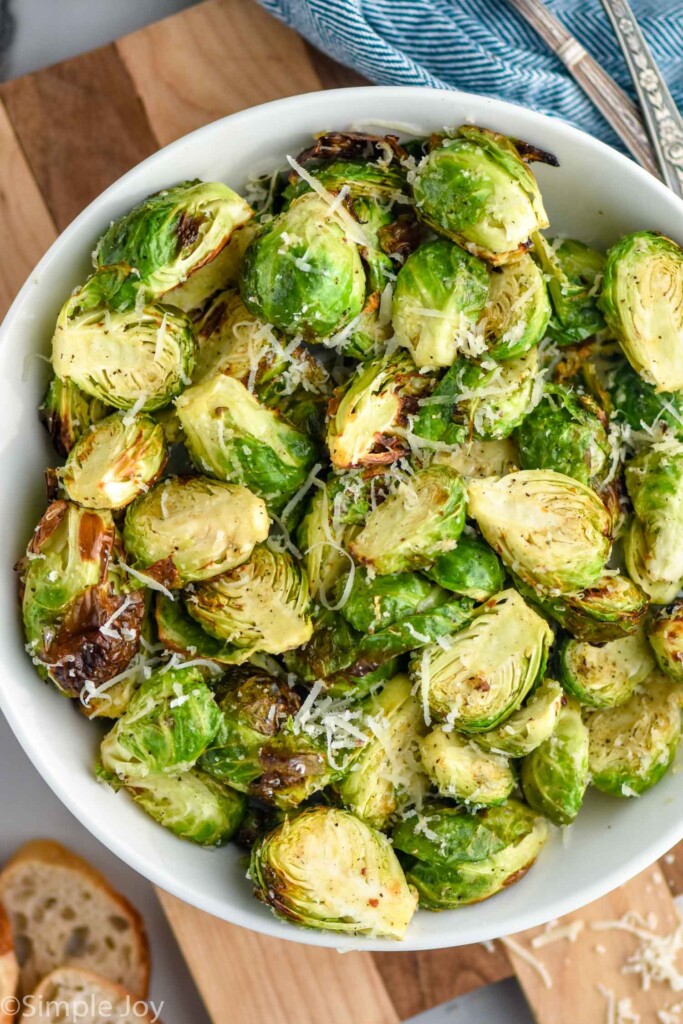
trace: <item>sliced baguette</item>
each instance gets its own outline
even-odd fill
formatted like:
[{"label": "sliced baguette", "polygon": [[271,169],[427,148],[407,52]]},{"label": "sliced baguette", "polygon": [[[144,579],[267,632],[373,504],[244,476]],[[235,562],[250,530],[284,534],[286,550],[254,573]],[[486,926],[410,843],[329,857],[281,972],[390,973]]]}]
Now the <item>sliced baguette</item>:
[{"label": "sliced baguette", "polygon": [[146,1010],[142,1002],[122,987],[89,971],[72,967],[61,967],[53,971],[42,980],[32,994],[25,999],[25,1007],[19,1023],[46,1024],[50,1022],[89,1024],[158,1024],[156,1015],[150,1010]]},{"label": "sliced baguette", "polygon": [[11,1012],[12,1002],[17,993],[19,978],[19,969],[15,954],[10,922],[1,904],[0,906],[0,1024],[11,1024],[15,1016]]},{"label": "sliced baguette", "polygon": [[89,970],[122,986],[140,999],[147,995],[149,971],[149,950],[142,920],[133,907],[88,863],[56,842],[39,839],[27,844],[16,853],[0,874],[0,897],[11,923],[15,951],[20,969],[19,989],[21,994],[32,992],[40,980],[59,966],[72,966]]}]

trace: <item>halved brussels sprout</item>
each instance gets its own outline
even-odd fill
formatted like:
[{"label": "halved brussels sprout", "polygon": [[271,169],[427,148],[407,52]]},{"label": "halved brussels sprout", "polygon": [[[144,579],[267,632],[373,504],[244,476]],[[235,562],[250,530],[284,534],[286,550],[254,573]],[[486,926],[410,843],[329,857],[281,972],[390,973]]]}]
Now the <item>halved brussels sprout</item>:
[{"label": "halved brussels sprout", "polygon": [[560,385],[547,386],[541,400],[518,427],[516,436],[522,469],[551,469],[575,479],[588,486],[596,486],[604,480],[610,467],[611,448],[599,406],[588,396],[576,393]]},{"label": "halved brussels sprout", "polygon": [[332,485],[328,482],[313,493],[308,509],[297,530],[297,544],[303,555],[303,563],[308,579],[311,596],[319,598],[324,606],[330,605],[337,582],[347,573],[352,560],[346,549],[348,542],[358,531],[358,527],[343,522],[335,513]]},{"label": "halved brussels sprout", "polygon": [[618,420],[626,423],[632,430],[650,433],[658,428],[664,429],[683,440],[683,394],[674,392],[658,392],[653,385],[644,380],[625,359],[619,347],[614,345],[615,352],[611,346],[601,346],[593,357],[583,363],[582,369],[586,385],[609,414],[616,416]]},{"label": "halved brussels sprout", "polygon": [[582,590],[595,584],[602,574],[611,552],[611,518],[601,499],[591,489],[566,475],[549,470],[523,470],[498,479],[472,479],[468,481],[468,514],[474,518],[488,543],[498,552],[504,563],[524,581],[537,590],[557,596]]},{"label": "halved brussels sprout", "polygon": [[94,255],[95,265],[100,267],[126,263],[138,273],[139,283],[149,297],[155,298],[163,295],[187,279],[215,258],[227,244],[234,232],[253,216],[253,212],[245,200],[223,183],[194,180],[182,183],[149,196],[126,214],[113,222],[97,243]]},{"label": "halved brussels sprout", "polygon": [[470,435],[482,440],[501,440],[507,438],[529,413],[533,406],[539,367],[537,349],[532,349],[519,357],[494,365],[490,360],[483,364],[468,363],[464,366],[460,376],[461,391],[456,400],[458,415],[464,419]]},{"label": "halved brussels sprout", "polygon": [[567,345],[582,341],[602,330],[606,326],[598,305],[598,293],[605,263],[604,255],[578,241],[567,239],[551,243],[538,233],[533,236],[534,252],[546,279],[553,310],[548,329],[550,335],[559,345]]},{"label": "halved brussels sprout", "polygon": [[155,605],[155,622],[159,642],[168,650],[184,655],[188,660],[200,659],[204,661],[214,662],[218,665],[241,665],[246,659],[243,651],[224,640],[220,640],[210,635],[190,616],[182,599],[173,600],[158,593]]},{"label": "halved brussels sprout", "polygon": [[681,357],[683,341],[683,250],[671,240],[654,232],[640,231],[623,237],[608,253],[600,303],[609,327],[620,343],[625,355],[635,370],[659,392],[677,392],[683,390],[683,361]]},{"label": "halved brussels sprout", "polygon": [[192,617],[212,636],[227,641],[236,648],[243,651],[245,660],[252,654],[258,652],[278,654],[306,643],[312,635],[312,626],[309,616],[308,582],[304,573],[288,554],[274,551],[265,545],[257,545],[247,561],[233,569],[209,580],[197,583],[186,597],[186,606]]},{"label": "halved brussels sprout", "polygon": [[371,513],[363,529],[350,543],[349,550],[358,561],[373,568],[380,575],[398,573],[431,565],[439,555],[453,548],[463,530],[465,518],[465,491],[459,474],[445,466],[431,466],[416,473]]},{"label": "halved brussels sprout", "polygon": [[516,784],[516,778],[508,758],[500,754],[487,752],[478,746],[472,739],[451,731],[447,732],[443,727],[438,727],[420,741],[421,762],[431,781],[441,796],[450,797],[458,801],[479,806],[491,806],[503,803],[510,795]]},{"label": "halved brussels sprout", "polygon": [[128,788],[136,803],[156,821],[179,837],[206,846],[220,846],[232,839],[239,828],[246,812],[246,801],[242,795],[197,769],[193,769],[177,776],[167,775],[154,775],[138,779]]},{"label": "halved brussels sprout", "polygon": [[257,543],[264,541],[268,535],[269,521],[264,502],[244,487],[225,483],[205,477],[184,477],[168,477],[139,498],[127,511],[123,535],[124,545],[135,567],[161,580],[166,586],[179,587],[191,582],[208,579],[234,568],[248,559]]},{"label": "halved brussels sprout", "polygon": [[503,754],[515,758],[524,757],[550,737],[555,729],[560,711],[565,702],[562,688],[559,683],[551,679],[546,679],[532,691],[524,705],[495,730],[477,734],[476,741],[477,745],[485,750]]},{"label": "halved brussels sprout", "polygon": [[271,222],[247,249],[241,267],[241,296],[247,308],[260,319],[291,335],[301,334],[308,340],[315,341],[335,334],[362,312],[366,287],[365,275],[358,246],[349,236],[345,222],[324,199],[310,192],[294,200],[288,209]]},{"label": "halved brussels sprout", "polygon": [[410,355],[404,352],[398,352],[393,355],[374,359],[360,365],[344,387],[337,391],[330,403],[327,433],[327,443],[333,467],[338,471],[361,465],[381,465],[393,462],[405,453],[406,446],[400,435],[416,398],[425,393],[428,386],[428,379],[419,373]]},{"label": "halved brussels sprout", "polygon": [[561,681],[566,691],[578,699],[582,704],[597,708],[612,707],[625,703],[641,683],[651,674],[655,667],[655,661],[643,630],[639,629],[634,634],[597,646],[574,639],[566,638],[562,643],[558,653],[558,664]]},{"label": "halved brussels sprout", "polygon": [[152,411],[168,405],[190,381],[194,369],[197,347],[189,319],[179,310],[154,304],[122,310],[108,306],[110,292],[121,279],[116,268],[107,268],[98,272],[69,298],[59,314],[52,343],[52,364],[57,376],[90,396],[118,409],[133,409],[137,411]]},{"label": "halved brussels sprout", "polygon": [[304,483],[315,459],[316,451],[312,440],[281,417],[277,411],[267,408],[239,381],[221,372],[186,391],[175,404],[185,435],[186,445],[193,460],[201,471],[230,482],[242,484],[264,499],[270,510],[281,511],[292,496]]},{"label": "halved brussels sprout", "polygon": [[433,462],[450,466],[466,478],[498,477],[503,476],[520,468],[518,451],[515,442],[510,438],[488,441],[472,440],[455,447],[449,452],[437,451]]},{"label": "halved brussels sprout", "polygon": [[620,797],[638,796],[657,783],[671,766],[681,734],[681,713],[675,685],[666,677],[654,673],[627,702],[617,707],[596,711],[587,720],[590,741],[589,766],[593,785],[601,791]]},{"label": "halved brussels sprout", "polygon": [[532,865],[546,840],[548,831],[545,821],[519,801],[511,799],[501,806],[484,809],[474,813],[463,807],[437,806],[420,816],[407,816],[392,832],[393,847],[413,858],[406,870],[408,881],[418,889],[420,906],[430,910],[452,909],[484,900],[520,879]]},{"label": "halved brussels sprout", "polygon": [[439,556],[432,566],[423,570],[426,576],[445,589],[479,602],[484,601],[498,593],[504,587],[505,573],[500,561],[493,550],[481,538],[468,536],[463,534],[458,540],[456,548]]},{"label": "halved brussels sprout", "polygon": [[416,437],[441,442],[437,449],[450,455],[451,446],[460,445],[467,439],[467,431],[463,425],[454,421],[457,400],[461,391],[462,359],[457,359],[441,378],[437,381],[427,396],[417,400],[417,412],[411,416],[410,425],[412,432]]},{"label": "halved brussels sprout", "polygon": [[426,791],[428,784],[418,759],[418,743],[425,730],[421,709],[411,694],[411,683],[407,676],[399,675],[388,681],[377,695],[369,697],[364,705],[364,722],[370,733],[370,738],[337,788],[343,805],[372,827],[384,830],[398,811],[404,806],[418,802]]},{"label": "halved brussels sprout", "polygon": [[517,358],[536,346],[544,337],[551,312],[549,299],[543,275],[529,255],[522,255],[519,259],[506,264],[497,272],[491,273],[488,299],[482,319],[487,347],[490,356],[498,360]]},{"label": "halved brussels sprout", "polygon": [[211,691],[197,668],[174,669],[163,668],[153,672],[150,678],[134,693],[127,710],[101,742],[101,756],[103,767],[125,784],[134,784],[137,780],[161,774],[176,776],[192,768],[213,739],[220,726],[221,716]]},{"label": "halved brussels sprout", "polygon": [[74,385],[55,376],[51,381],[39,410],[40,418],[51,436],[55,449],[61,457],[66,457],[79,439],[91,426],[104,418],[111,411],[103,402],[86,394]]},{"label": "halved brussels sprout", "polygon": [[546,621],[529,607],[515,590],[507,589],[474,611],[471,622],[449,637],[446,645],[429,645],[413,658],[411,670],[421,690],[423,704],[436,721],[446,721],[465,733],[486,732],[496,727],[518,709],[545,666],[553,634]]},{"label": "halved brussels sprout", "polygon": [[20,571],[20,593],[28,651],[40,671],[45,674],[69,697],[79,697],[85,692],[90,693],[125,670],[139,649],[142,623],[145,615],[145,598],[140,590],[133,590],[115,568],[114,560],[120,553],[111,512],[86,510],[66,501],[55,501],[48,508],[34,532],[25,557],[17,567]]},{"label": "halved brussels sprout", "polygon": [[259,223],[255,217],[233,231],[229,241],[213,259],[195,271],[182,283],[176,286],[164,295],[164,302],[190,313],[194,317],[202,311],[211,297],[230,286],[236,286],[239,280],[239,269],[247,247],[260,231]]},{"label": "halved brussels sprout", "polygon": [[[363,569],[356,570],[346,600],[341,608],[341,613],[351,626],[363,633],[372,634],[409,616],[427,612],[445,603],[450,598],[446,592],[416,573],[403,572],[383,576],[370,575]],[[340,584],[340,589],[345,589],[345,584]]]},{"label": "halved brussels sprout", "polygon": [[529,247],[531,234],[549,224],[536,179],[521,157],[530,150],[522,149],[509,138],[486,129],[465,125],[435,146],[419,164],[413,185],[413,192],[419,217],[435,231],[452,239],[497,266],[517,257]]},{"label": "halved brussels sprout", "polygon": [[[393,296],[392,321],[398,342],[408,349],[418,367],[450,367],[459,351],[471,351],[473,334],[490,292],[486,265],[448,240],[439,239],[423,244],[408,257],[398,273]],[[477,348],[483,349],[483,335]]]},{"label": "halved brussels sprout", "polygon": [[149,416],[115,413],[97,424],[77,441],[69,454],[66,465],[56,471],[56,476],[70,500],[86,507],[104,509],[120,509],[131,503],[137,496],[146,491],[162,472],[167,457],[164,428]]},{"label": "halved brussels sprout", "polygon": [[533,809],[542,814],[557,825],[568,825],[575,819],[581,807],[589,779],[588,763],[589,737],[577,702],[571,700],[561,709],[555,729],[552,735],[523,759],[521,767],[521,784],[525,799]]},{"label": "halved brussels sprout", "polygon": [[671,444],[662,448],[655,446],[635,456],[627,465],[625,471],[626,486],[634,508],[635,519],[631,524],[624,538],[624,554],[629,574],[650,596],[655,603],[666,604],[675,597],[683,580],[683,446]]},{"label": "halved brussels sprout", "polygon": [[668,607],[659,610],[651,620],[648,630],[648,638],[659,667],[670,677],[678,682],[683,682],[683,601],[677,601]]},{"label": "halved brussels sprout", "polygon": [[255,895],[272,908],[276,915],[302,926],[352,934],[370,934],[398,939],[403,937],[417,905],[417,896],[408,883],[388,838],[365,824],[349,812],[334,808],[316,807],[284,822],[253,847],[250,868]]}]

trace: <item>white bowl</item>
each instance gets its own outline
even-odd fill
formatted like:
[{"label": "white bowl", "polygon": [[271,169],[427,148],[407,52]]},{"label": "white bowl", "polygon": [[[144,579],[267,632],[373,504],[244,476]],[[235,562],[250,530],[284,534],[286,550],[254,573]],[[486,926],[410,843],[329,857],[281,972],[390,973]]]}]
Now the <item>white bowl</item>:
[{"label": "white bowl", "polygon": [[538,925],[592,901],[638,873],[683,837],[683,786],[673,772],[641,799],[619,801],[591,792],[577,820],[563,838],[558,829],[525,879],[483,904],[438,914],[419,911],[403,944],[303,930],[278,921],[253,898],[235,846],[209,852],[179,840],[155,824],[123,794],[117,795],[95,782],[92,771],[100,729],[77,714],[72,704],[40,681],[23,648],[13,569],[45,505],[42,477],[44,466],[54,458],[36,414],[48,374],[43,360],[26,360],[27,353],[49,353],[53,323],[64,298],[87,274],[93,244],[107,224],[151,192],[187,178],[222,179],[239,190],[248,175],[283,164],[285,153],[296,154],[317,130],[364,124],[409,124],[427,132],[471,121],[531,142],[558,155],[560,169],[535,165],[553,230],[605,247],[630,230],[657,229],[683,242],[683,203],[662,185],[622,155],[564,123],[497,100],[425,89],[380,87],[314,93],[267,104],[215,122],[170,145],[129,172],[93,202],[55,242],[22,289],[0,330],[0,462],[3,485],[0,491],[0,615],[3,622],[0,704],[24,750],[52,789],[79,820],[113,852],[159,886],[191,904],[228,921],[286,939],[323,946],[385,950],[437,948],[487,940]]}]

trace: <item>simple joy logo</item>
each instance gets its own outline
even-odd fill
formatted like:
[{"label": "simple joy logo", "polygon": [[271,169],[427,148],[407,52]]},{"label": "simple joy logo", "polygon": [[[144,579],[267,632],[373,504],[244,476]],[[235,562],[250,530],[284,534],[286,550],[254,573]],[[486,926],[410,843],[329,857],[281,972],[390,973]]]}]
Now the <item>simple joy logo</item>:
[{"label": "simple joy logo", "polygon": [[136,1001],[129,997],[115,1003],[97,999],[94,995],[64,1000],[46,998],[42,996],[28,995],[23,998],[9,997],[0,1000],[0,1016],[6,1015],[10,1019],[21,1014],[22,1021],[33,1019],[69,1020],[75,1023],[82,1020],[117,1021],[123,1017],[143,1020],[152,1024],[159,1022],[164,1004],[162,1000],[157,1004],[152,1002]]}]

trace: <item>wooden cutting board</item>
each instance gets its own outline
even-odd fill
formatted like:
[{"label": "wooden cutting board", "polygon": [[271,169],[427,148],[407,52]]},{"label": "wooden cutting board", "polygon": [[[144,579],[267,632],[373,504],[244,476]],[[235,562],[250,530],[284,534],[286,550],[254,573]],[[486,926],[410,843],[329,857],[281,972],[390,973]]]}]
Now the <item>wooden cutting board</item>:
[{"label": "wooden cutting board", "polygon": [[[211,0],[94,52],[0,86],[0,317],[46,248],[75,215],[117,177],[161,146],[214,119],[263,101],[323,88],[364,84],[364,80],[318,53],[248,0]],[[160,898],[210,1012],[217,1024],[321,1024],[393,1024],[475,987],[516,972],[541,1024],[598,1024],[609,1019],[607,997],[596,988],[599,983],[618,998],[629,997],[643,1024],[656,1024],[656,1013],[678,1000],[665,986],[655,986],[650,993],[638,992],[638,978],[619,973],[625,958],[634,952],[639,941],[625,932],[594,933],[587,921],[619,919],[627,909],[656,913],[658,929],[670,932],[676,917],[669,890],[683,892],[683,850],[681,846],[668,864],[653,869],[573,918],[585,923],[574,944],[561,940],[532,953],[552,972],[553,988],[549,990],[522,954],[497,945],[492,953],[480,946],[420,953],[346,954],[268,939],[216,920],[160,892]],[[536,933],[513,937],[518,949],[529,950]]]}]

